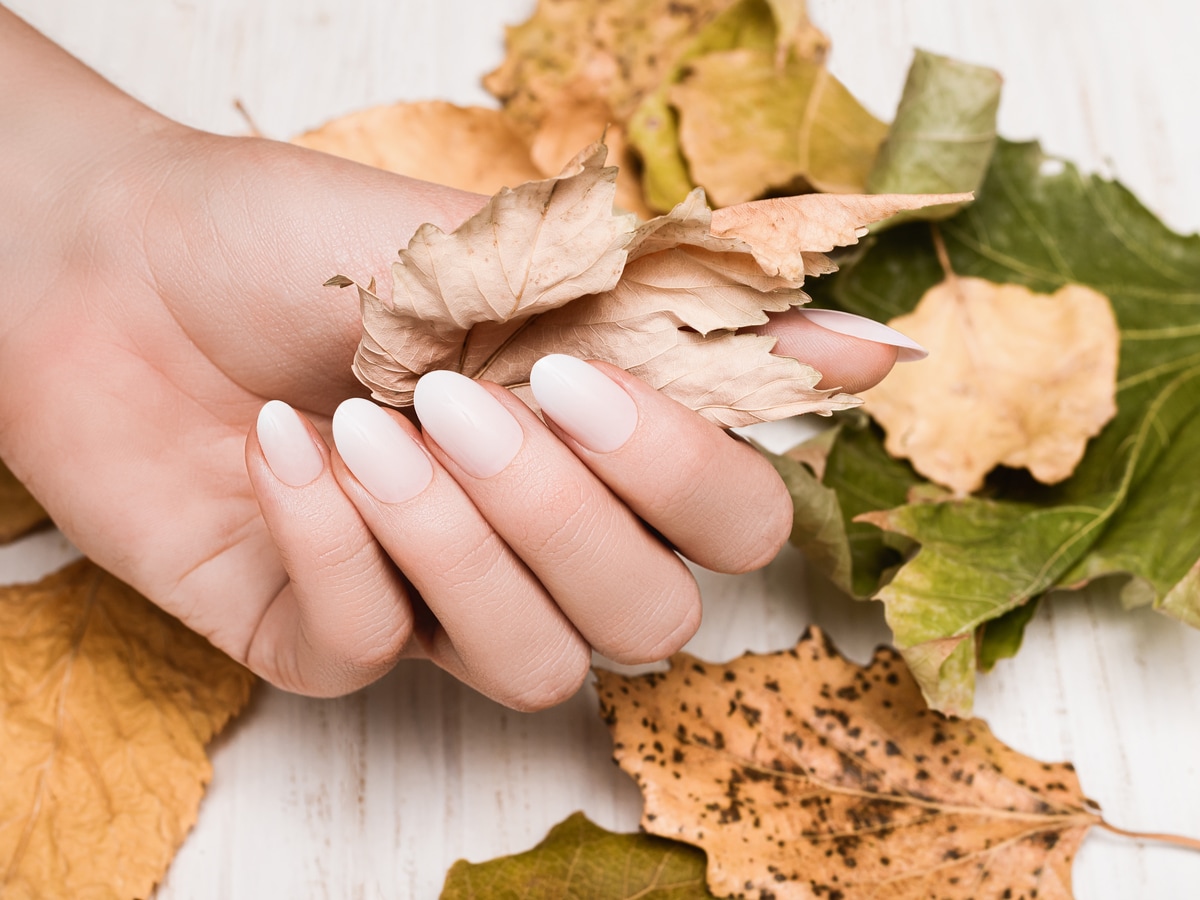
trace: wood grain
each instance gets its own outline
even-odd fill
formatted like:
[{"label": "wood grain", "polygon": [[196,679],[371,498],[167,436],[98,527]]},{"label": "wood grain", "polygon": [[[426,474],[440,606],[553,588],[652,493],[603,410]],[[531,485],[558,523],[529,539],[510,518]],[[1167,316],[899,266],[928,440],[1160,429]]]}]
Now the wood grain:
[{"label": "wood grain", "polygon": [[[633,828],[640,808],[635,788],[609,761],[608,741],[589,690],[552,711],[526,716],[496,707],[426,665],[408,662],[372,688],[338,701],[314,701],[265,690],[215,749],[216,777],[197,826],[158,893],[160,900],[279,897],[379,898],[436,896],[448,865],[461,856],[478,860],[532,846],[557,821],[579,808],[604,827]],[[810,0],[814,16],[834,38],[833,68],[876,113],[890,118],[914,45],[997,67],[1007,77],[1000,126],[1008,138],[1040,137],[1049,150],[1120,178],[1175,228],[1194,231],[1200,223],[1200,118],[1194,111],[1195,84],[1200,83],[1200,6],[1168,0],[976,0]],[[246,130],[232,103],[240,98],[266,134],[285,138],[352,109],[400,98],[487,102],[477,79],[501,59],[502,24],[527,16],[532,0],[407,2],[374,0],[15,0],[13,8],[127,90],[187,123],[230,134]],[[1040,759],[1075,761],[1084,787],[1115,823],[1129,828],[1200,833],[1200,635],[1146,610],[1126,614],[1113,603],[1064,595],[1042,605],[1017,663],[1003,663],[980,683],[978,710],[1002,739]],[[806,574],[800,558],[789,550],[763,572],[735,578],[701,573],[707,620],[689,650],[713,659],[788,646],[808,621],[819,622],[847,653],[861,661],[888,634],[877,605],[844,602]],[[1075,868],[1079,898],[1194,897],[1200,880],[1200,857],[1097,835],[1090,836]],[[0,579],[29,578],[71,552],[50,532],[0,553]]]}]

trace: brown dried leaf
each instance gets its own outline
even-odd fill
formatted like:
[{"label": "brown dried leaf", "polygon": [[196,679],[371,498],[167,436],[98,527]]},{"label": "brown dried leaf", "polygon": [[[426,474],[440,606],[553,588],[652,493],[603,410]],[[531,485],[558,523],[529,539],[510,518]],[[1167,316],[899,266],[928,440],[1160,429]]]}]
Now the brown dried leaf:
[{"label": "brown dried leaf", "polygon": [[[543,176],[530,157],[530,147],[502,112],[480,107],[460,107],[439,100],[375,107],[342,117],[293,139],[295,144],[400,174],[479,193],[492,194],[503,187],[516,185]],[[591,140],[599,136],[599,129],[584,139]]]},{"label": "brown dried leaf", "polygon": [[47,515],[40,505],[4,464],[0,462],[0,544],[8,543],[49,520]]},{"label": "brown dried leaf", "polygon": [[1071,897],[1071,861],[1088,829],[1102,820],[1088,807],[1071,764],[1041,764],[998,742],[983,722],[947,719],[925,708],[920,692],[895,651],[881,648],[865,669],[842,659],[821,633],[812,628],[793,650],[767,655],[748,654],[721,666],[678,653],[669,672],[632,677],[598,671],[602,711],[612,731],[617,762],[637,780],[646,801],[642,825],[650,833],[695,844],[708,852],[708,882],[715,895],[780,900],[865,900],[887,896],[891,900],[991,900],[1020,896],[1062,900]]},{"label": "brown dried leaf", "polygon": [[913,312],[890,323],[930,350],[930,358],[920,366],[902,367],[864,395],[868,410],[887,431],[886,449],[894,456],[908,458],[919,473],[964,495],[980,487],[986,474],[998,464],[1026,468],[1041,482],[1054,483],[1069,477],[1082,457],[1087,443],[1116,413],[1115,388],[1119,343],[1117,323],[1108,298],[1082,285],[1066,285],[1051,295],[1034,294],[1024,286],[953,276],[925,293]]},{"label": "brown dried leaf", "polygon": [[246,703],[253,676],[193,632],[85,559],[35,584],[0,589],[0,839],[0,894],[7,898],[68,897],[125,898],[148,896],[193,823],[211,768],[203,748]]},{"label": "brown dried leaf", "polygon": [[593,144],[558,177],[499,192],[482,211],[449,235],[430,224],[421,227],[393,268],[394,286],[390,301],[361,288],[364,329],[353,370],[378,400],[398,406],[410,405],[418,376],[433,369],[451,369],[513,388],[525,387],[532,364],[546,353],[559,352],[608,361],[630,371],[719,424],[730,427],[813,411],[823,413],[857,404],[857,398],[815,388],[821,374],[794,359],[771,355],[774,338],[736,333],[809,298],[799,290],[805,276],[831,271],[823,251],[855,241],[868,221],[946,198],[917,196],[820,198],[806,197],[766,201],[713,214],[697,190],[670,213],[647,222],[612,212],[616,169],[604,166],[605,145]]}]

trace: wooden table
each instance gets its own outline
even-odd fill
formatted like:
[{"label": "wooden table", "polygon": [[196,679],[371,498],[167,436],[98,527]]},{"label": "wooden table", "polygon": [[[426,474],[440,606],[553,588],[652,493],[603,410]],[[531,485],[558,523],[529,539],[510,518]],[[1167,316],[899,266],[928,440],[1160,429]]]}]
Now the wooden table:
[{"label": "wooden table", "polygon": [[[215,778],[194,830],[157,895],[163,900],[257,898],[423,898],[436,896],[446,869],[459,856],[478,860],[531,847],[556,822],[578,808],[607,828],[634,829],[641,809],[636,788],[609,762],[609,742],[589,690],[550,712],[523,716],[491,704],[424,664],[408,663],[368,690],[336,701],[309,700],[262,687],[245,715],[214,746]],[[1040,137],[1048,149],[1120,179],[1171,225],[1190,232],[1200,226],[1199,5],[1180,0],[921,0],[810,0],[813,16],[833,38],[832,68],[875,113],[890,118],[914,46],[997,67],[1006,77],[1000,129],[1010,139]],[[477,79],[502,59],[502,24],[527,17],[534,0],[407,2],[400,0],[12,0],[14,9],[122,86],[167,113],[199,127],[233,133],[245,131],[232,102],[240,98],[266,134],[284,138],[351,109],[397,99],[443,98],[462,103],[488,103]],[[1003,740],[1041,759],[1073,759],[1085,788],[1121,827],[1200,834],[1200,635],[1147,610],[1125,613],[1112,604],[1064,595],[1042,604],[1019,658],[980,680],[978,710]],[[766,570],[739,578],[699,573],[706,599],[705,624],[689,649],[712,660],[790,645],[807,622],[820,623],[849,655],[861,661],[887,636],[879,605],[841,600],[808,574],[798,555],[787,550]],[[1200,897],[1200,856],[1093,834],[1074,869],[1080,898]],[[73,553],[52,531],[0,551],[0,580],[34,577]]]}]

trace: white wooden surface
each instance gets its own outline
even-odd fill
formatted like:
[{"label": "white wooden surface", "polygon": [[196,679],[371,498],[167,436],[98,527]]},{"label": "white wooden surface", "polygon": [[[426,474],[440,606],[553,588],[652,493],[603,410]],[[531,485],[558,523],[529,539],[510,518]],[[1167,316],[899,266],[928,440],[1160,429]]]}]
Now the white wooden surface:
[{"label": "white wooden surface", "polygon": [[[527,848],[576,808],[608,828],[635,828],[641,804],[632,783],[609,762],[609,743],[588,691],[546,713],[522,716],[492,705],[424,664],[410,663],[367,691],[336,701],[308,700],[262,688],[248,711],[214,747],[215,778],[197,824],[157,896],[163,900],[202,898],[435,898],[447,867],[460,856],[478,860]],[[1040,137],[1049,149],[1120,178],[1174,227],[1191,231],[1200,226],[1200,123],[1194,100],[1200,77],[1200,6],[1183,0],[810,0],[814,17],[834,38],[833,68],[876,113],[890,118],[914,45],[998,67],[1007,77],[1000,128],[1010,138]],[[129,91],[187,123],[232,134],[244,128],[231,103],[241,98],[267,135],[285,137],[355,108],[396,99],[444,98],[463,103],[488,103],[477,79],[502,58],[502,24],[525,18],[534,0],[11,0],[11,7]],[[1064,596],[1042,606],[1019,657],[980,681],[978,711],[1004,740],[1041,759],[1073,759],[1086,789],[1125,828],[1200,833],[1200,635],[1154,614]],[[863,661],[887,633],[878,606],[842,601],[806,575],[802,561],[787,551],[765,571],[736,579],[700,573],[706,600],[705,624],[690,649],[712,660],[788,646],[810,620],[825,627],[848,655]],[[1200,856],[1161,847],[1143,847],[1098,833],[1088,840],[1075,868],[1080,898],[1200,897]],[[0,551],[0,580],[35,577],[73,552],[52,531]]]}]

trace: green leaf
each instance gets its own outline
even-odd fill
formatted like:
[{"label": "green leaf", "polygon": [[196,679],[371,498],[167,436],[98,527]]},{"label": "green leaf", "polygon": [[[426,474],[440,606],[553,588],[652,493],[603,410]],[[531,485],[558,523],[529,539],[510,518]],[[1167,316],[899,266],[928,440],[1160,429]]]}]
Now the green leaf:
[{"label": "green leaf", "polygon": [[706,858],[704,852],[692,846],[644,834],[618,834],[601,829],[579,812],[553,827],[542,842],[526,852],[474,865],[460,859],[449,871],[440,900],[563,900],[582,897],[591,900],[704,900],[713,897],[706,886]]},{"label": "green leaf", "polygon": [[[954,271],[1000,282],[1016,282],[1048,294],[1069,281],[1087,285],[1110,297],[1122,334],[1116,417],[1092,443],[1072,478],[1047,487],[1013,473],[995,473],[981,498],[903,506],[870,519],[921,546],[878,596],[886,603],[897,644],[908,657],[922,656],[922,687],[932,704],[945,709],[944,698],[970,696],[974,672],[958,665],[934,670],[925,647],[965,639],[986,623],[1006,615],[1055,586],[1070,586],[1122,571],[1134,577],[1129,592],[1141,591],[1162,611],[1193,624],[1200,622],[1200,595],[1195,568],[1200,557],[1200,478],[1195,478],[1195,461],[1200,455],[1200,237],[1173,234],[1119,184],[1079,173],[1073,166],[1046,157],[1036,145],[1001,143],[975,205],[940,225]],[[885,320],[909,310],[941,276],[927,226],[912,224],[881,235],[838,275],[815,287],[826,303]]]},{"label": "green leaf", "polygon": [[1001,616],[988,622],[979,629],[978,647],[976,652],[977,666],[980,671],[988,672],[1002,659],[1014,657],[1018,651],[1022,642],[1025,629],[1033,617],[1038,606],[1038,601],[1034,600],[1016,608]]},{"label": "green leaf", "polygon": [[[874,193],[968,192],[977,190],[983,182],[996,144],[996,120],[1003,80],[996,71],[920,50],[915,53],[897,113],[867,181],[867,189]],[[891,223],[913,219],[942,220],[954,214],[963,204],[946,204],[895,217]]]}]

